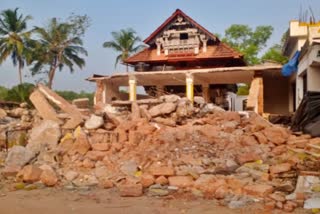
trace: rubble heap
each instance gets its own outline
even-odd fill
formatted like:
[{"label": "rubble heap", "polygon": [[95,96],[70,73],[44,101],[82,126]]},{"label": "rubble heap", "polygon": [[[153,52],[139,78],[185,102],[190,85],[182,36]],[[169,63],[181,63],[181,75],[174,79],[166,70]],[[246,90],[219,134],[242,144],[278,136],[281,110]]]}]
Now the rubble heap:
[{"label": "rubble heap", "polygon": [[[181,98],[175,95],[167,95],[155,100],[144,100],[144,104],[132,103],[131,108],[107,106],[88,116],[83,116],[83,122],[73,129],[65,127],[65,123],[71,124],[69,120],[62,122],[42,119],[37,111],[23,108],[18,119],[12,119],[10,112],[19,110],[0,110],[0,132],[3,140],[1,142],[11,142],[5,133],[8,128],[15,127],[18,122],[24,121],[25,142],[9,143],[9,153],[3,152],[0,158],[2,176],[13,183],[15,189],[37,188],[37,184],[72,189],[87,187],[117,188],[121,196],[139,196],[146,194],[151,196],[184,195],[218,200],[231,208],[236,208],[255,201],[263,201],[266,207],[270,209],[276,208],[291,212],[320,189],[319,171],[320,162],[314,157],[315,152],[304,149],[320,144],[320,138],[312,138],[308,135],[294,135],[286,128],[272,124],[253,112],[228,112],[212,104],[208,104],[200,97],[195,97],[195,104],[190,103],[186,98]],[[312,185],[306,192],[306,181],[313,178]],[[27,122],[24,115],[33,115]],[[57,118],[69,118],[64,113]]]}]

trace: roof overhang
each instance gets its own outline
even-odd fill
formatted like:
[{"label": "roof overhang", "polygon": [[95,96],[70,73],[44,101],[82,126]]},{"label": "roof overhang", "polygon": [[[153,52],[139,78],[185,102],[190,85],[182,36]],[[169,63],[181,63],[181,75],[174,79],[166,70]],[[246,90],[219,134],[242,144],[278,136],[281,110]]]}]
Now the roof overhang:
[{"label": "roof overhang", "polygon": [[119,86],[127,86],[130,78],[133,78],[137,80],[137,85],[141,86],[160,85],[185,85],[186,79],[186,74],[194,76],[194,85],[209,84],[227,84],[246,83],[250,83],[254,77],[254,75],[258,73],[271,72],[275,75],[281,76],[281,72],[282,65],[258,65],[256,66],[230,67],[219,68],[203,69],[177,70],[171,71],[156,71],[158,72],[151,71],[141,72],[121,73],[115,74],[108,76],[94,76],[87,79],[89,81],[104,81],[111,84]]}]

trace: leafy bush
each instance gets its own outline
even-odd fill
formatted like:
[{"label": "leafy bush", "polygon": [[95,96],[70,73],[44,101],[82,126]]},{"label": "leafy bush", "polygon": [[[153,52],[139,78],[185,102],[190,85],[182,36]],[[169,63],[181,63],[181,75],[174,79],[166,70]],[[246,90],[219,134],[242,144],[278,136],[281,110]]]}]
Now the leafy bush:
[{"label": "leafy bush", "polygon": [[245,95],[249,95],[249,92],[250,86],[247,84],[239,86],[238,87],[237,95],[241,96]]},{"label": "leafy bush", "polygon": [[89,100],[89,102],[91,106],[93,105],[94,93],[90,93],[82,91],[79,93],[77,93],[73,91],[56,91],[57,95],[58,94],[65,99],[69,101],[71,101],[75,99],[84,98],[88,98]]},{"label": "leafy bush", "polygon": [[33,90],[35,86],[33,84],[29,83],[24,83],[13,87],[9,90],[6,98],[7,101],[24,102],[31,103],[29,99],[29,97]]},{"label": "leafy bush", "polygon": [[2,86],[0,86],[0,100],[6,100],[7,95],[8,93],[8,89]]},{"label": "leafy bush", "polygon": [[[36,86],[30,83],[22,83],[24,84],[17,85],[13,87],[10,89],[8,89],[2,86],[0,86],[0,100],[18,102],[26,102],[30,104],[32,103],[29,99],[29,97],[35,87]],[[56,91],[56,93],[63,97],[65,99],[70,102],[75,99],[82,98],[88,98],[91,106],[92,104],[93,106],[94,93],[90,93],[82,91],[79,93],[71,91]]]}]

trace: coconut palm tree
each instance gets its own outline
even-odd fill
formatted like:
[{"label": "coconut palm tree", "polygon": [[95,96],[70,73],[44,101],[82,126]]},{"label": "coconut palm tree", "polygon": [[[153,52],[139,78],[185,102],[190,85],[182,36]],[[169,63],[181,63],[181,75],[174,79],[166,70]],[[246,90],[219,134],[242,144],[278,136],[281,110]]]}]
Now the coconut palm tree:
[{"label": "coconut palm tree", "polygon": [[44,70],[48,75],[48,87],[52,89],[53,80],[57,69],[62,70],[64,66],[67,66],[72,73],[74,70],[74,65],[78,66],[81,70],[85,64],[85,60],[79,56],[81,54],[87,56],[87,51],[84,49],[82,39],[78,36],[74,34],[74,25],[70,23],[64,22],[59,22],[56,18],[52,18],[49,23],[49,25],[45,28],[36,27],[34,30],[35,34],[39,37],[39,40],[35,43],[34,52],[33,66],[31,70],[34,75]]},{"label": "coconut palm tree", "polygon": [[22,70],[25,64],[26,58],[30,56],[30,52],[27,51],[26,44],[27,41],[30,37],[32,31],[26,31],[28,19],[29,20],[33,18],[30,15],[24,16],[22,14],[18,14],[18,8],[14,9],[15,10],[9,9],[5,10],[1,12],[0,17],[0,65],[6,60],[8,56],[11,56],[12,61],[14,66],[18,65],[19,79],[21,85],[22,83]]},{"label": "coconut palm tree", "polygon": [[[140,37],[137,36],[135,31],[133,29],[129,28],[127,29],[123,29],[118,32],[113,32],[111,33],[113,38],[113,40],[104,42],[103,45],[104,48],[110,48],[121,53],[116,57],[115,68],[119,61],[124,62],[124,60],[128,58],[131,54],[136,52],[145,46],[137,43],[140,43],[141,41]],[[128,73],[128,64],[126,67]]]}]

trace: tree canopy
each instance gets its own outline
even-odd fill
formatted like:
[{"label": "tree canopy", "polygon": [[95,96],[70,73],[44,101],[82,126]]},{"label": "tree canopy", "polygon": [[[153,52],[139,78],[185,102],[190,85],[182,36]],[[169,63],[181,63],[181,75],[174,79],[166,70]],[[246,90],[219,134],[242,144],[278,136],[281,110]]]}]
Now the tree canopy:
[{"label": "tree canopy", "polygon": [[141,44],[139,44],[141,41],[140,37],[137,36],[135,31],[133,29],[129,28],[127,29],[123,29],[118,32],[113,32],[111,33],[113,38],[113,40],[104,42],[103,45],[104,48],[110,48],[116,51],[121,53],[116,57],[115,66],[117,65],[119,61],[123,62],[126,59],[133,53],[137,52],[138,51],[145,46]]},{"label": "tree canopy", "polygon": [[43,28],[37,26],[34,30],[35,34],[40,38],[39,40],[34,42],[33,60],[32,75],[37,74],[43,72],[48,74],[48,87],[51,88],[53,83],[54,76],[57,69],[62,70],[64,66],[68,67],[71,72],[75,71],[74,70],[74,65],[78,66],[81,70],[85,64],[85,60],[80,56],[84,55],[87,56],[87,52],[83,46],[83,42],[81,36],[83,36],[86,28],[88,27],[86,19],[88,19],[84,16],[74,16],[71,20],[64,22],[60,22],[57,18],[52,18],[47,26]]},{"label": "tree canopy", "polygon": [[2,64],[10,55],[14,66],[18,65],[18,69],[19,77],[20,84],[22,84],[22,70],[25,64],[26,58],[30,57],[30,53],[26,47],[27,41],[30,37],[32,31],[26,31],[27,27],[27,22],[32,18],[30,15],[24,16],[18,13],[18,8],[13,10],[11,9],[3,10],[0,15],[0,64]]},{"label": "tree canopy", "polygon": [[235,24],[225,30],[225,35],[222,41],[224,41],[244,55],[244,59],[247,64],[251,65],[260,63],[261,61],[258,55],[262,49],[266,47],[266,43],[272,34],[273,30],[273,26],[257,26],[254,30],[247,25],[243,25]]}]

